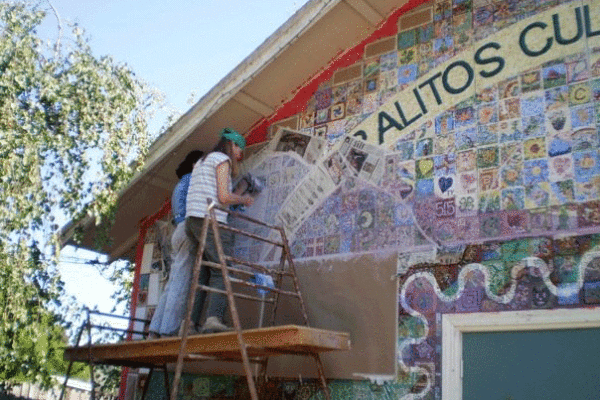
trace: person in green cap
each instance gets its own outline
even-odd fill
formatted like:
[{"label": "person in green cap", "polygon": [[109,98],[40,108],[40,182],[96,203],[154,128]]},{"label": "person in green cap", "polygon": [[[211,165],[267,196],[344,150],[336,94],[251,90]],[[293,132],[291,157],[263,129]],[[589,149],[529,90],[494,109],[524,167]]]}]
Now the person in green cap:
[{"label": "person in green cap", "polygon": [[[214,149],[200,162],[196,163],[193,170],[187,196],[185,225],[186,233],[193,245],[190,250],[195,256],[198,250],[201,229],[207,214],[207,198],[224,207],[240,204],[251,207],[255,199],[250,195],[239,195],[232,190],[232,178],[238,174],[238,162],[243,158],[243,150],[246,144],[245,139],[241,134],[229,128],[225,128],[220,133],[221,139]],[[200,331],[202,333],[210,333],[226,331],[231,329],[223,323],[223,318],[228,308],[227,298],[224,294],[211,293],[206,314],[206,320]],[[225,291],[222,273],[216,270],[202,265],[199,284]],[[211,229],[209,228],[204,253],[204,260],[218,263],[219,259]],[[207,293],[201,290],[196,297],[192,318],[196,329],[198,327]],[[232,256],[234,240],[233,233],[222,229],[220,235],[225,255]],[[227,213],[215,209],[216,219],[222,223],[227,223]]]}]

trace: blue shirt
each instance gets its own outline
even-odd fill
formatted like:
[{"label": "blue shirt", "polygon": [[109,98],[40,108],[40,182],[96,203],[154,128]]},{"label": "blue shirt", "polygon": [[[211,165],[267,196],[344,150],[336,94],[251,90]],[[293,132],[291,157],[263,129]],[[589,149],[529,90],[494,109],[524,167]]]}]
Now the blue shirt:
[{"label": "blue shirt", "polygon": [[191,172],[182,177],[176,185],[173,191],[171,201],[173,220],[176,225],[181,222],[185,220],[186,212],[186,201],[189,185],[191,178]]}]

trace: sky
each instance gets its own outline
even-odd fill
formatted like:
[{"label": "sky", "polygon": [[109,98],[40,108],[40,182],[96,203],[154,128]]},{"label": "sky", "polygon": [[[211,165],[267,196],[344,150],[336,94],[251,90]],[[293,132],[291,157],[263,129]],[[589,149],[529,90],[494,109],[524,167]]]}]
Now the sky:
[{"label": "sky", "polygon": [[[138,77],[165,94],[167,102],[175,109],[183,113],[192,106],[188,101],[191,96],[196,101],[205,94],[232,70],[302,6],[306,0],[255,0],[249,1],[229,0],[40,0],[41,7],[48,10],[48,15],[39,31],[41,35],[55,41],[59,33],[57,21],[50,4],[55,8],[63,23],[64,31],[68,28],[66,21],[77,24],[86,31],[91,49],[96,56],[111,55],[117,62],[126,63]],[[91,308],[97,305],[102,312],[109,312],[113,304],[109,297],[114,288],[93,267],[79,263],[77,259],[95,258],[95,254],[67,247],[61,254],[71,262],[61,264],[60,269],[67,293],[74,296],[83,304]]]}]

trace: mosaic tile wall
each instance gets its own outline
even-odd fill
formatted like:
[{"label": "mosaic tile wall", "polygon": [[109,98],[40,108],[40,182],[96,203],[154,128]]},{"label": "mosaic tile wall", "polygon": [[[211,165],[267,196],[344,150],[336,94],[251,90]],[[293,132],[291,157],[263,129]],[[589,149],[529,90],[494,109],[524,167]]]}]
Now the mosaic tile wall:
[{"label": "mosaic tile wall", "polygon": [[[441,315],[450,313],[592,306],[600,303],[600,257],[596,257],[600,236],[600,160],[599,150],[600,104],[600,28],[595,0],[587,2],[548,0],[445,0],[425,3],[432,10],[429,22],[400,31],[394,38],[395,50],[362,60],[362,77],[339,84],[324,82],[298,117],[297,131],[327,140],[326,153],[350,132],[430,71],[472,49],[492,34],[509,31],[512,25],[569,3],[580,8],[564,17],[578,19],[581,30],[573,40],[585,42],[584,51],[557,57],[529,70],[525,64],[522,71],[484,88],[474,79],[474,93],[423,123],[404,130],[392,143],[383,143],[381,180],[374,183],[346,170],[337,186],[294,231],[292,249],[296,258],[398,249],[399,253],[400,309],[398,332],[398,379],[381,386],[366,382],[330,381],[333,399],[441,399]],[[282,153],[268,153],[251,171],[265,182],[264,203],[255,209],[256,216],[269,221],[297,183],[316,166]],[[296,399],[321,398],[310,381],[304,383],[272,380],[273,398]],[[242,398],[243,388],[230,380],[226,391],[219,394],[203,389],[200,398]],[[261,253],[251,241],[238,243],[237,256],[257,257]],[[414,260],[414,253],[428,253],[424,259]],[[569,37],[558,37],[555,41],[569,42]],[[511,48],[504,56],[509,64]]]},{"label": "mosaic tile wall", "polygon": [[[311,256],[310,248],[327,247],[329,254],[376,250],[391,246],[421,244],[423,234],[432,243],[454,244],[501,238],[527,237],[532,235],[595,232],[600,222],[600,175],[598,147],[598,127],[600,123],[600,45],[585,52],[553,60],[536,69],[527,70],[484,89],[425,123],[401,135],[397,141],[386,148],[384,175],[377,185],[352,182],[352,176],[311,216],[297,232],[297,256]],[[303,132],[325,132],[329,141],[334,142],[360,122],[372,114],[394,94],[439,64],[462,52],[468,45],[497,31],[510,28],[510,24],[557,5],[556,1],[522,1],[516,2],[457,1],[434,3],[432,23],[397,34],[397,50],[371,59],[365,59],[362,79],[336,86],[325,85],[317,92],[300,120]],[[390,241],[368,240],[381,232],[389,232]],[[316,221],[326,221],[318,230]],[[344,229],[326,229],[337,225]]]}]

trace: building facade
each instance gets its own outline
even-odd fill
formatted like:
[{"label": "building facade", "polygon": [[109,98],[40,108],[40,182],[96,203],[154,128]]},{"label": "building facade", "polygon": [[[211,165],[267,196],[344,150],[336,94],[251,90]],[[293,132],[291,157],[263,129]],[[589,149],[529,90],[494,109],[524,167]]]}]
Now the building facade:
[{"label": "building facade", "polygon": [[[515,330],[597,328],[600,299],[600,1],[541,0],[438,0],[427,2],[409,2],[386,17],[380,28],[359,46],[347,50],[310,81],[311,90],[288,100],[294,110],[249,129],[246,136],[252,144],[242,167],[264,183],[265,188],[247,213],[266,222],[283,225],[290,240],[314,326],[349,331],[353,336],[352,354],[324,357],[333,399],[457,399],[463,392],[449,354],[456,349],[447,335],[473,323],[461,322],[460,316],[469,314],[482,322],[492,314],[499,318],[463,331]],[[160,293],[163,254],[155,252],[162,238],[168,238],[168,224],[157,222],[149,231],[138,296],[138,316],[148,316]],[[245,379],[198,367],[197,373],[184,376],[182,398],[239,398]],[[309,374],[298,377],[293,360],[275,366],[269,388],[275,398],[316,399],[318,386]],[[248,239],[238,238],[234,256],[268,264],[277,262],[277,253]],[[151,382],[151,390],[161,392],[161,376]],[[539,321],[532,325],[519,324],[523,318]],[[599,349],[589,342],[591,352]]]}]

